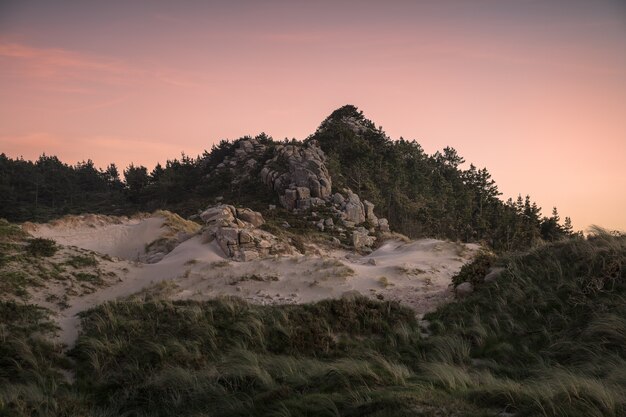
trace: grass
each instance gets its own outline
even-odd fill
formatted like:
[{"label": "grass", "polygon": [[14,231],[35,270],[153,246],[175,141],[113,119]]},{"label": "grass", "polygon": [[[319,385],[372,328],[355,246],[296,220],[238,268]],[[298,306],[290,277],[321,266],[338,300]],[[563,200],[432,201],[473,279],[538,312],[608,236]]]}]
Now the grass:
[{"label": "grass", "polygon": [[[479,282],[474,293],[427,315],[430,337],[423,338],[414,312],[397,304],[354,297],[302,305],[256,306],[235,298],[222,298],[205,302],[183,301],[169,302],[150,297],[104,304],[82,314],[82,331],[75,348],[69,353],[72,363],[55,346],[39,336],[55,331],[41,310],[23,306],[0,304],[0,415],[175,416],[493,416],[503,412],[521,416],[626,416],[626,238],[597,231],[593,237],[553,243],[493,260],[505,269],[494,283]],[[57,374],[66,365],[75,372],[75,384],[67,385]],[[467,271],[479,271],[480,261]]]},{"label": "grass", "polygon": [[250,275],[244,275],[236,277],[228,283],[231,285],[236,285],[241,282],[247,281],[268,282],[279,281],[279,277],[274,275],[248,274]]},{"label": "grass", "polygon": [[79,268],[92,267],[97,267],[99,263],[95,256],[90,254],[91,255],[74,255],[69,258],[65,263],[77,269]]}]

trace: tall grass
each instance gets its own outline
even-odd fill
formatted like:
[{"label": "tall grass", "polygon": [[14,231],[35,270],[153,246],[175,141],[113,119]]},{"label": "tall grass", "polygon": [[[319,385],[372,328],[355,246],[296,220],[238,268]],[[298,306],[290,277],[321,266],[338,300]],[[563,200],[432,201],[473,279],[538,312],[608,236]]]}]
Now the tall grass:
[{"label": "tall grass", "polygon": [[[205,302],[144,300],[130,300],[100,305],[82,315],[82,332],[69,358],[42,337],[55,331],[43,310],[11,303],[0,305],[0,415],[178,416],[489,416],[504,412],[521,416],[625,416],[626,408],[626,238],[597,231],[593,236],[560,242],[493,260],[505,270],[494,283],[481,282],[479,274],[471,273],[477,289],[471,296],[443,307],[427,316],[432,336],[422,340],[419,324],[412,311],[393,302],[380,302],[358,297],[287,306],[254,306],[235,298],[222,298]],[[75,371],[75,384],[69,385],[59,373],[64,367]],[[484,270],[484,258],[476,268],[467,268],[464,272]]]}]

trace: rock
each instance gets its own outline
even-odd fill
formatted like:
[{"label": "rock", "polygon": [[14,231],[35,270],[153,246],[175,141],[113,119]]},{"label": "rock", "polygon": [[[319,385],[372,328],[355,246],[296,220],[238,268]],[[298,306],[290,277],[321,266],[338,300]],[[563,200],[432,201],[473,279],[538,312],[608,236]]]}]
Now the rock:
[{"label": "rock", "polygon": [[345,198],[340,193],[336,193],[332,195],[332,203],[339,206],[345,203]]},{"label": "rock", "polygon": [[[260,213],[247,208],[236,209],[232,206],[218,205],[207,209],[199,216],[208,223],[202,231],[202,240],[206,243],[215,240],[226,256],[239,261],[246,261],[280,253],[291,254],[296,249],[270,233],[256,228],[265,222]],[[180,236],[185,239],[188,236]]]},{"label": "rock", "polygon": [[281,223],[281,226],[284,228],[289,228],[291,227],[289,223],[285,221]]},{"label": "rock", "polygon": [[239,233],[239,244],[241,245],[251,243],[253,242],[253,238],[251,234],[247,231],[244,230]]},{"label": "rock", "polygon": [[335,245],[340,245],[341,243],[339,239],[335,237],[332,237],[331,242]]},{"label": "rock", "polygon": [[301,210],[309,210],[311,207],[311,198],[307,198],[305,199],[297,200],[296,207]]},{"label": "rock", "polygon": [[324,205],[327,203],[322,199],[317,197],[313,197],[311,198],[310,199],[310,203],[312,207],[315,207]]},{"label": "rock", "polygon": [[346,220],[342,220],[341,223],[344,226],[348,228],[353,228],[355,227],[355,223],[351,221]]},{"label": "rock", "polygon": [[356,230],[352,234],[352,241],[354,248],[358,250],[363,248],[368,247],[374,244],[376,238],[360,231]]},{"label": "rock", "polygon": [[240,257],[241,261],[246,262],[258,259],[259,257],[259,253],[254,251],[244,250],[246,251],[242,251]]},{"label": "rock", "polygon": [[284,196],[281,196],[281,204],[286,208],[292,211],[295,207],[296,209],[297,197],[297,191],[294,189],[287,189],[289,190],[285,190],[285,192]]},{"label": "rock", "polygon": [[241,209],[237,209],[236,213],[238,218],[249,223],[250,223],[256,227],[258,227],[265,223],[265,221],[260,213],[247,208],[243,208]]},{"label": "rock", "polygon": [[269,203],[268,209],[270,210],[274,210],[276,209],[276,205],[270,204]]},{"label": "rock", "polygon": [[324,223],[324,222],[325,221],[321,220],[316,223],[316,227],[321,231],[323,232],[325,228]]},{"label": "rock", "polygon": [[501,274],[504,270],[506,268],[498,267],[492,267],[484,278],[484,282],[488,282],[487,283],[496,281],[496,280]]},{"label": "rock", "polygon": [[368,265],[376,266],[377,264],[377,263],[376,259],[372,258],[370,258],[367,262]]},{"label": "rock", "polygon": [[234,222],[236,212],[234,207],[229,205],[223,205],[221,204],[210,208],[206,210],[200,214],[200,218],[207,224],[212,223],[220,223],[224,225],[229,223]]},{"label": "rock", "polygon": [[346,204],[344,211],[346,215],[346,220],[359,224],[365,222],[365,213],[363,204],[360,200],[359,196],[348,189],[343,190],[346,192],[348,196]]},{"label": "rock", "polygon": [[370,221],[375,224],[378,224],[378,218],[375,216],[374,211],[374,204],[364,199],[363,203],[365,214],[366,219]]},{"label": "rock", "polygon": [[379,229],[383,232],[389,232],[390,230],[388,222],[389,221],[385,218],[379,218],[378,221],[378,225]]},{"label": "rock", "polygon": [[473,285],[469,282],[464,282],[460,284],[455,288],[455,291],[456,295],[458,298],[462,298],[466,297],[471,294],[474,290]]},{"label": "rock", "polygon": [[297,197],[299,200],[308,199],[311,197],[311,193],[309,188],[305,187],[297,187],[296,190],[297,193]]},{"label": "rock", "polygon": [[[297,204],[297,201],[312,198],[318,198],[322,200],[329,198],[332,186],[331,178],[325,165],[326,157],[315,141],[310,141],[305,144],[291,144],[276,146],[274,157],[267,161],[260,173],[262,182],[279,193],[279,200],[284,207],[290,210],[303,205],[318,204],[318,200],[314,200],[309,203]],[[289,190],[297,190],[296,195],[287,195]]]},{"label": "rock", "polygon": [[334,226],[334,222],[332,218],[328,218],[324,220],[324,224],[326,227],[330,227]]}]

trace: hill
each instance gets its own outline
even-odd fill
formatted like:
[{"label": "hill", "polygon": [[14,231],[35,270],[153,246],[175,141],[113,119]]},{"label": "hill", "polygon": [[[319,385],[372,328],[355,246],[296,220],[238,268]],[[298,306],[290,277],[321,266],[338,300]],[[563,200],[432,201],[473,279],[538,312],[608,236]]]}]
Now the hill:
[{"label": "hill", "polygon": [[[128,215],[140,211],[170,210],[184,217],[195,214],[217,201],[251,208],[265,213],[269,204],[280,205],[279,196],[290,184],[279,184],[280,192],[272,193],[264,184],[268,178],[261,175],[268,170],[282,174],[286,170],[294,174],[296,167],[290,166],[284,148],[309,153],[307,157],[325,173],[320,177],[327,181],[328,195],[347,188],[378,207],[378,215],[387,219],[392,229],[411,237],[433,237],[484,243],[499,251],[527,248],[539,242],[556,240],[573,232],[568,218],[562,225],[556,208],[548,218],[528,197],[506,202],[499,200],[500,194],[488,171],[474,167],[463,168],[463,158],[451,147],[427,156],[416,141],[391,140],[355,107],[348,105],[333,112],[310,137],[303,141],[276,141],[264,134],[220,143],[196,158],[184,155],[179,159],[168,160],[164,166],[158,165],[149,173],[146,167],[132,165],[121,171],[113,164],[99,171],[90,160],[71,167],[55,157],[43,155],[34,162],[0,156],[0,216],[11,221],[44,221],[68,214],[95,213],[114,215]],[[315,159],[308,149],[318,149],[322,151]]]}]

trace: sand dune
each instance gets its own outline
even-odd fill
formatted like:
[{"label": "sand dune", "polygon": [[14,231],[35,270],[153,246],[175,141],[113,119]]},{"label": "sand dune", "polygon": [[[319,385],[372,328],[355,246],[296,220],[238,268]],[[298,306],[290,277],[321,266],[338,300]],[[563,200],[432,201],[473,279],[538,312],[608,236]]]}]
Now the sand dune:
[{"label": "sand dune", "polygon": [[[181,243],[156,264],[132,263],[120,282],[87,295],[69,298],[69,307],[57,311],[61,342],[71,347],[75,341],[79,330],[79,319],[77,314],[103,302],[132,296],[203,300],[226,295],[241,297],[253,303],[270,304],[304,303],[356,293],[380,299],[396,300],[414,309],[417,314],[422,314],[451,299],[450,279],[479,249],[478,245],[461,244],[429,239],[406,242],[394,240],[386,242],[374,252],[364,257],[346,250],[331,250],[320,248],[318,255],[293,255],[243,262],[229,261],[215,242],[205,244],[199,234]],[[164,218],[157,216],[143,218],[97,221],[92,218],[44,225],[27,225],[28,232],[36,236],[50,238],[63,245],[70,245],[133,261],[140,258],[147,245],[163,234]]]}]

